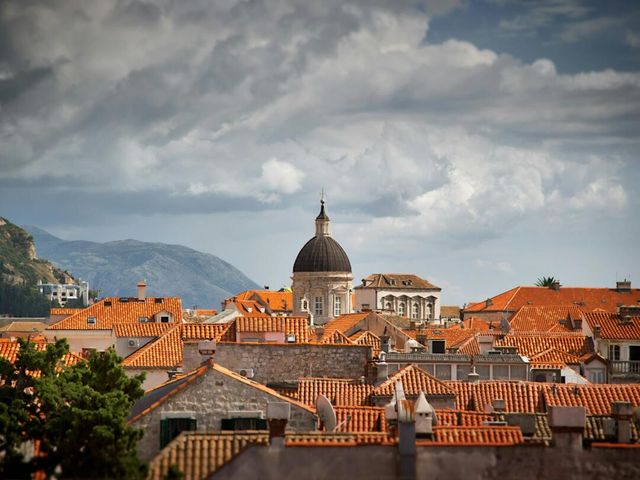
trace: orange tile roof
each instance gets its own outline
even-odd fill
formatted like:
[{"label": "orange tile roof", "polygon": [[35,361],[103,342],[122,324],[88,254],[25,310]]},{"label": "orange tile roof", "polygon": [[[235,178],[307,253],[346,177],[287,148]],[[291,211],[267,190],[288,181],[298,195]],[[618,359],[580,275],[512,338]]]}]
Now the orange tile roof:
[{"label": "orange tile roof", "polygon": [[322,378],[304,377],[299,379],[298,383],[298,387],[294,397],[300,401],[308,405],[315,405],[317,397],[321,394],[328,398],[334,406],[350,406],[367,405],[369,402],[369,395],[373,389],[372,385],[361,383],[350,379]]},{"label": "orange tile roof", "polygon": [[522,332],[518,333],[511,333],[495,340],[494,347],[507,346],[511,346],[516,347],[519,354],[524,355],[530,358],[535,355],[551,348],[569,353],[573,355],[580,356],[593,351],[593,345],[589,338],[580,333],[557,333],[549,332],[543,333],[537,332],[529,333]]},{"label": "orange tile roof", "polygon": [[559,331],[573,331],[569,323],[563,324],[569,316],[575,319],[581,318],[582,310],[575,306],[532,306],[526,305],[519,309],[510,321],[510,328],[512,332],[524,331],[531,332],[536,331],[540,332]]},{"label": "orange tile roof", "polygon": [[611,403],[614,401],[628,401],[635,407],[640,406],[640,384],[608,384],[598,385],[594,384],[584,385],[580,385],[546,384],[543,394],[546,406],[558,405],[567,406],[584,406],[588,414],[593,415],[607,415],[611,413]]},{"label": "orange tile roof", "polygon": [[373,356],[376,357],[378,356],[381,350],[381,339],[376,335],[370,331],[360,331],[350,337],[350,340],[354,343],[358,345],[367,345],[371,347]]},{"label": "orange tile roof", "polygon": [[250,445],[268,445],[268,432],[244,432],[217,432],[213,433],[193,432],[183,432],[165,447],[149,464],[148,480],[165,480],[172,465],[183,473],[185,480],[206,479]]},{"label": "orange tile roof", "polygon": [[181,335],[183,340],[208,339],[225,342],[235,342],[236,338],[235,325],[235,321],[227,323],[215,324],[209,324],[187,323],[182,325]]},{"label": "orange tile roof", "polygon": [[181,339],[181,332],[180,325],[174,325],[174,327],[155,340],[150,342],[124,359],[123,366],[133,368],[172,368],[181,364],[183,357],[183,343]]},{"label": "orange tile roof", "polygon": [[307,343],[309,340],[309,322],[307,317],[239,317],[235,319],[236,331],[240,333],[245,332],[281,332],[287,335],[294,334],[296,339],[296,343]]},{"label": "orange tile roof", "polygon": [[484,412],[495,399],[505,399],[505,412],[533,413],[542,411],[540,390],[544,387],[541,383],[518,381],[483,381],[472,383],[456,381],[446,381],[445,384],[456,393],[456,409]]},{"label": "orange tile roof", "polygon": [[364,285],[360,285],[354,288],[374,288],[395,289],[413,289],[418,290],[422,289],[435,290],[441,290],[440,288],[421,278],[414,274],[398,273],[376,273],[368,276],[364,279],[366,282],[366,287]]},{"label": "orange tile roof", "polygon": [[[20,345],[17,341],[9,340],[0,342],[0,356],[12,364],[17,360],[18,353],[20,349]],[[65,366],[72,366],[83,360],[83,358],[72,352],[68,352],[62,359]],[[39,351],[45,351],[47,344],[44,342],[33,342],[35,349]]]},{"label": "orange tile roof", "polygon": [[445,383],[416,366],[412,364],[405,367],[399,370],[389,377],[386,381],[375,387],[371,394],[373,396],[393,396],[395,385],[398,382],[402,382],[406,396],[418,396],[422,390],[428,396],[451,396],[456,395],[454,391],[448,387]]},{"label": "orange tile roof", "polygon": [[640,317],[631,317],[628,323],[622,323],[619,314],[603,312],[592,312],[583,314],[585,319],[593,332],[595,325],[600,325],[600,338],[614,340],[640,340]]},{"label": "orange tile roof", "polygon": [[354,342],[348,337],[338,330],[335,330],[329,334],[329,336],[324,335],[320,343],[325,344],[354,344]]},{"label": "orange tile roof", "polygon": [[330,321],[324,325],[324,330],[323,339],[331,337],[334,331],[338,331],[344,334],[349,330],[355,326],[369,315],[369,311],[364,313],[355,313],[342,315]]},{"label": "orange tile roof", "polygon": [[159,323],[153,322],[151,323],[119,323],[113,324],[113,332],[116,337],[155,337],[161,335],[176,325],[172,323]]},{"label": "orange tile roof", "polygon": [[393,445],[397,443],[395,438],[385,432],[341,432],[337,433],[333,432],[310,432],[300,433],[292,432],[285,435],[285,445],[288,447],[339,447],[365,445]]},{"label": "orange tile roof", "polygon": [[[123,302],[118,297],[108,297],[84,309],[79,310],[74,314],[49,326],[47,330],[109,330],[117,323],[139,323],[140,316],[150,318],[161,312],[166,311],[172,315],[174,324],[182,322],[182,306],[180,297],[171,297],[147,298],[144,302],[133,298]],[[88,317],[96,317],[96,324],[88,324]]]},{"label": "orange tile roof", "polygon": [[531,357],[530,358],[531,368],[536,368],[540,369],[545,368],[562,368],[567,365],[579,365],[581,362],[580,357],[578,357],[569,353],[558,350],[554,348],[550,348]]},{"label": "orange tile roof", "polygon": [[402,331],[410,337],[417,341],[417,335],[425,335],[427,340],[431,340],[433,339],[445,341],[445,348],[454,348],[464,343],[474,336],[477,332],[473,329],[457,328],[449,327],[451,328],[434,328],[402,329]]},{"label": "orange tile roof", "polygon": [[461,410],[436,410],[436,415],[438,426],[481,426],[483,422],[494,420],[494,415],[481,412],[477,412]]},{"label": "orange tile roof", "polygon": [[293,293],[288,291],[283,292],[267,290],[254,290],[252,297],[257,299],[261,303],[273,311],[293,311]]},{"label": "orange tile roof", "polygon": [[228,302],[225,306],[226,310],[230,304],[234,305],[239,314],[243,316],[262,317],[270,317],[271,315],[267,313],[265,308],[256,301],[254,300],[237,300]]},{"label": "orange tile roof", "polygon": [[345,432],[387,432],[387,425],[384,408],[380,407],[360,406],[339,406],[334,408],[336,413],[337,423],[336,431]]},{"label": "orange tile roof", "polygon": [[441,315],[440,313],[441,318],[460,318],[461,307],[457,306],[447,306],[441,305]]},{"label": "orange tile roof", "polygon": [[502,446],[515,445],[524,443],[524,438],[519,427],[515,426],[435,426],[433,430],[434,439],[430,441],[417,441],[416,445],[445,445],[468,446],[480,445],[487,446]]},{"label": "orange tile roof", "polygon": [[493,305],[487,306],[485,301],[470,304],[463,310],[467,312],[516,311],[525,305],[548,306],[552,305],[561,306],[576,306],[585,311],[600,309],[614,313],[619,305],[628,305],[637,304],[640,300],[640,289],[632,289],[626,292],[605,288],[591,288],[561,287],[557,290],[546,287],[524,286],[519,286],[491,298]]}]

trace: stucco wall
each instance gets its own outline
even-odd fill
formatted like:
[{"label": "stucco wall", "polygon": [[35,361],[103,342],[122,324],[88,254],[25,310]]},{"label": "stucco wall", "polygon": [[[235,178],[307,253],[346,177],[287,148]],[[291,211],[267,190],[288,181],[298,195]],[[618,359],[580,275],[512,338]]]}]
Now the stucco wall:
[{"label": "stucco wall", "polygon": [[[415,477],[409,476],[404,478],[459,480],[502,480],[516,478],[520,480],[557,479],[595,480],[600,479],[631,479],[640,478],[640,456],[637,449],[602,449],[570,451],[561,448],[529,447],[418,447],[415,465]],[[284,478],[327,479],[402,479],[400,472],[400,458],[397,447],[368,446],[320,448],[306,447],[289,447],[281,448],[252,446],[216,472],[211,478],[220,479],[253,478],[258,471],[262,480],[280,480]]]},{"label": "stucco wall", "polygon": [[[144,435],[138,444],[138,455],[141,460],[148,461],[160,450],[160,421],[165,413],[188,412],[194,412],[198,431],[213,431],[220,430],[222,418],[231,418],[235,415],[229,412],[246,411],[261,411],[265,419],[267,403],[284,400],[234,379],[215,370],[208,370],[206,374],[196,380],[186,388],[168,399],[158,407],[132,424],[144,430]],[[295,431],[313,431],[316,427],[316,415],[291,403],[290,419],[287,426],[288,430]]]},{"label": "stucco wall", "polygon": [[[366,364],[372,350],[367,346],[296,344],[284,344],[280,345],[266,344],[219,343],[213,358],[215,362],[234,371],[250,368],[254,370],[255,375],[252,379],[260,383],[287,381],[295,381],[304,376],[321,376],[357,379],[365,375]],[[197,342],[184,342],[183,368],[186,373],[200,365],[202,359],[197,351]]]}]

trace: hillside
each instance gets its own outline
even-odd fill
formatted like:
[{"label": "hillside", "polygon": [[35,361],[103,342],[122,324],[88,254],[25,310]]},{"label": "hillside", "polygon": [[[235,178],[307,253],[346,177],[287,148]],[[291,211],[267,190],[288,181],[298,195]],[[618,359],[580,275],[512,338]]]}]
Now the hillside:
[{"label": "hillside", "polygon": [[54,266],[48,261],[37,258],[33,237],[26,231],[0,216],[0,275],[4,283],[14,285],[21,284],[36,285],[38,280],[48,283],[71,283],[75,280],[66,272]]},{"label": "hillside", "polygon": [[197,305],[202,308],[220,308],[221,300],[244,290],[257,288],[258,285],[233,266],[213,255],[200,252],[183,246],[125,240],[102,243],[86,241],[66,241],[36,227],[24,227],[34,236],[38,253],[60,267],[89,282],[91,290],[100,290],[100,296],[130,296],[135,294],[135,284],[143,279],[148,283],[147,292],[153,296],[181,296],[185,308]]},{"label": "hillside", "polygon": [[74,279],[69,274],[54,266],[47,261],[37,258],[33,238],[29,233],[0,216],[0,315],[5,314],[12,316],[47,316],[51,303],[39,293],[36,287],[38,280],[48,283],[74,283]]}]

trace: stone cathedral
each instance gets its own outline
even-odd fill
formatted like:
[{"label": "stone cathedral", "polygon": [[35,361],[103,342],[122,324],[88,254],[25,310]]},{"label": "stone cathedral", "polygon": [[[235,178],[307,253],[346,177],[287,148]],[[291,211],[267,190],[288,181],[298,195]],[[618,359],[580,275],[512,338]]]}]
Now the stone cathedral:
[{"label": "stone cathedral", "polygon": [[324,200],[321,200],[321,207],[320,212],[315,221],[316,233],[302,248],[297,256],[293,268],[292,285],[295,313],[310,313],[311,324],[321,325],[340,315],[353,312],[353,278],[351,266],[349,259],[343,248],[330,235],[330,220],[325,211]]}]

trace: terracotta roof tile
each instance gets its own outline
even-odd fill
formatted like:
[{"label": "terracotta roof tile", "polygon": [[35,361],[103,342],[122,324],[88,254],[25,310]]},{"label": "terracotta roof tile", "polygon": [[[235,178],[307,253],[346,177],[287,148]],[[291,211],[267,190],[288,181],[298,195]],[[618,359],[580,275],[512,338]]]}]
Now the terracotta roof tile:
[{"label": "terracotta roof tile", "polygon": [[[18,353],[20,349],[20,344],[16,341],[11,340],[9,341],[4,341],[0,342],[0,356],[13,364],[17,359]],[[69,352],[63,356],[63,361],[65,366],[71,366],[83,360],[83,358],[73,352]],[[44,342],[33,342],[35,348],[39,351],[45,351],[47,344]]]},{"label": "terracotta roof tile", "polygon": [[367,445],[393,445],[398,442],[386,432],[348,432],[344,433],[326,432],[316,432],[298,433],[292,432],[285,435],[285,445],[288,447],[337,447]]},{"label": "terracotta roof tile", "polygon": [[428,396],[436,396],[440,395],[447,396],[454,396],[455,392],[440,380],[414,365],[408,365],[390,376],[386,381],[375,387],[371,394],[373,396],[393,396],[395,385],[398,382],[402,382],[406,396],[418,396],[422,390]]},{"label": "terracotta roof tile", "polygon": [[[47,330],[109,330],[117,323],[140,323],[140,317],[145,317],[151,320],[157,314],[165,311],[170,313],[173,318],[173,323],[182,323],[182,310],[181,299],[177,297],[168,297],[148,298],[144,301],[140,301],[135,298],[129,298],[125,301],[115,297],[108,297],[84,309],[79,310],[74,314],[49,326]],[[88,323],[89,316],[95,318],[95,323]]]},{"label": "terracotta roof tile", "polygon": [[154,337],[162,335],[165,332],[175,327],[175,323],[159,323],[153,322],[151,323],[117,323],[113,325],[113,332],[116,337]]},{"label": "terracotta roof tile", "polygon": [[456,409],[486,412],[496,399],[501,399],[505,401],[505,412],[533,413],[543,411],[541,403],[541,391],[543,384],[531,382],[513,381],[482,381],[473,383],[454,381],[446,381],[445,383],[448,387],[456,392]]},{"label": "terracotta roof tile", "polygon": [[554,348],[550,348],[531,357],[530,358],[531,368],[562,368],[567,365],[579,365],[581,362],[580,357],[578,357],[569,353],[558,350]]},{"label": "terracotta roof tile", "polygon": [[516,311],[525,305],[548,306],[552,305],[561,306],[575,306],[585,311],[591,311],[599,309],[614,313],[619,305],[637,305],[640,300],[640,289],[633,289],[625,292],[614,289],[600,288],[587,288],[561,287],[557,290],[546,287],[520,286],[491,298],[493,305],[487,306],[485,301],[470,304],[465,308],[464,312]]},{"label": "terracotta roof tile", "polygon": [[437,421],[439,426],[481,426],[483,422],[494,420],[494,415],[481,412],[473,412],[462,410],[437,410],[436,415]]},{"label": "terracotta roof tile", "polygon": [[468,446],[476,445],[491,446],[500,446],[515,445],[524,443],[524,439],[520,428],[516,426],[472,426],[466,427],[462,426],[450,427],[451,426],[441,427],[437,426],[433,428],[434,441],[418,441],[416,445],[431,445],[429,444]]},{"label": "terracotta roof tile", "polygon": [[324,332],[323,339],[330,337],[336,330],[346,335],[348,331],[354,327],[369,315],[369,311],[364,313],[355,313],[342,315],[330,321],[324,325]]},{"label": "terracotta roof tile", "polygon": [[149,464],[149,480],[165,480],[172,465],[185,474],[185,480],[205,479],[225,464],[231,460],[249,445],[268,445],[268,432],[218,432],[212,433],[190,432],[183,432],[165,447]]},{"label": "terracotta roof tile", "polygon": [[183,343],[181,337],[181,332],[180,325],[174,325],[174,327],[155,340],[150,342],[124,359],[123,366],[133,368],[170,368],[178,366],[182,363],[183,353]]},{"label": "terracotta roof tile", "polygon": [[640,340],[640,316],[630,318],[627,323],[622,323],[620,315],[615,313],[596,312],[584,313],[584,317],[593,331],[595,325],[600,325],[600,338],[606,339],[625,340]]},{"label": "terracotta roof tile", "polygon": [[372,385],[364,384],[350,379],[322,378],[305,377],[299,379],[297,391],[295,397],[300,401],[308,405],[315,405],[317,397],[321,394],[327,397],[334,406],[352,406],[367,405],[369,402],[369,396],[373,388]]},{"label": "terracotta roof tile", "polygon": [[377,273],[368,276],[364,279],[366,283],[366,287],[362,285],[357,286],[356,288],[374,288],[395,289],[411,289],[420,290],[424,289],[433,290],[440,290],[440,288],[421,278],[414,274],[398,273]]},{"label": "terracotta roof tile", "polygon": [[447,306],[441,305],[441,315],[440,313],[441,318],[460,318],[461,307],[457,306]]},{"label": "terracotta roof tile", "polygon": [[235,328],[238,333],[249,332],[281,332],[287,335],[291,334],[295,335],[296,343],[307,343],[309,340],[309,320],[305,317],[239,317],[235,319]]},{"label": "terracotta roof tile", "polygon": [[355,344],[350,338],[345,336],[343,333],[338,330],[334,330],[328,336],[324,336],[320,342],[320,343],[325,344]]},{"label": "terracotta roof tile", "polygon": [[538,332],[561,331],[572,331],[570,324],[563,324],[569,316],[575,319],[581,318],[582,310],[576,306],[550,306],[526,305],[519,309],[510,321],[510,328],[512,332],[524,331],[529,332],[538,331]]},{"label": "terracotta roof tile", "polygon": [[50,310],[50,315],[72,315],[78,312],[80,310],[76,308],[51,307]]},{"label": "terracotta roof tile", "polygon": [[230,323],[212,324],[206,324],[188,323],[182,325],[181,337],[183,340],[208,339],[219,341],[235,342],[236,338],[235,326],[235,322],[228,322]]},{"label": "terracotta roof tile", "polygon": [[544,397],[544,401],[547,406],[555,405],[572,406],[584,406],[588,414],[603,415],[607,415],[611,413],[611,403],[614,401],[628,401],[635,407],[640,406],[640,385],[636,384],[615,384],[593,385],[571,385],[554,384],[547,385],[543,392]]},{"label": "terracotta roof tile", "polygon": [[371,331],[360,331],[350,337],[350,340],[354,343],[358,345],[369,345],[372,349],[372,356],[377,357],[381,350],[381,339]]},{"label": "terracotta roof tile", "polygon": [[387,425],[384,408],[380,407],[358,406],[339,406],[334,408],[337,420],[337,431],[344,432],[387,432]]},{"label": "terracotta roof tile", "polygon": [[530,358],[535,355],[551,348],[578,356],[582,356],[586,353],[593,351],[593,346],[589,338],[580,333],[556,333],[548,332],[542,333],[536,332],[530,333],[521,332],[519,333],[509,334],[496,340],[494,347],[507,346],[512,346],[516,347],[519,354],[524,355]]}]

